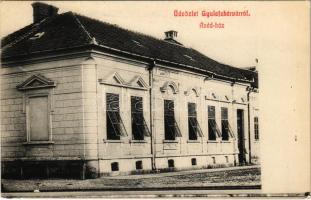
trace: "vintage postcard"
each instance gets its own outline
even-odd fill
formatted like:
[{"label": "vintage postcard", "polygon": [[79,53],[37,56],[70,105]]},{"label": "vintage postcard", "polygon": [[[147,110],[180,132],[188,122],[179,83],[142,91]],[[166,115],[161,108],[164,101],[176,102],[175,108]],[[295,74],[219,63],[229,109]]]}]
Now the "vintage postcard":
[{"label": "vintage postcard", "polygon": [[251,1],[241,2],[219,1],[4,1],[0,3],[1,13],[1,185],[2,197],[8,198],[35,197],[102,197],[264,197],[269,196],[306,197],[310,195],[310,1]]}]

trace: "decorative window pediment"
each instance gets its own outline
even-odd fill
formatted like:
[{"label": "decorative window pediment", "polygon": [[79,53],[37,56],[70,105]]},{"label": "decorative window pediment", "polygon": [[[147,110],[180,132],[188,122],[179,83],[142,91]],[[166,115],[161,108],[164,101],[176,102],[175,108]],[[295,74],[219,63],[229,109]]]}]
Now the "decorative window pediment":
[{"label": "decorative window pediment", "polygon": [[143,79],[141,76],[137,75],[130,81],[129,82],[125,82],[123,78],[116,72],[115,72],[111,74],[107,77],[108,78],[98,80],[100,84],[112,85],[113,86],[129,88],[134,89],[143,90],[147,90],[149,86],[148,85]]},{"label": "decorative window pediment", "polygon": [[218,95],[214,92],[213,93],[212,91],[211,96],[213,99],[218,99]]},{"label": "decorative window pediment", "polygon": [[179,91],[178,86],[172,81],[166,81],[168,82],[164,82],[166,83],[160,88],[161,92],[166,92],[168,88],[171,88],[173,92],[173,94],[177,94]]},{"label": "decorative window pediment", "polygon": [[143,80],[141,76],[136,76],[127,84],[133,87],[146,88],[144,89],[148,88],[148,86],[144,80]]},{"label": "decorative window pediment", "polygon": [[99,82],[102,83],[116,85],[125,85],[125,82],[121,76],[116,72],[115,72],[111,74],[107,77],[103,79],[99,79]]},{"label": "decorative window pediment", "polygon": [[50,79],[49,79],[44,76],[40,74],[37,74],[33,75],[23,82],[16,86],[17,89],[20,90],[24,90],[37,89],[44,88],[55,87],[56,85],[56,83]]},{"label": "decorative window pediment", "polygon": [[189,88],[188,89],[188,90],[184,92],[186,96],[189,96],[191,92],[194,92],[197,98],[198,97],[200,96],[200,89],[197,87],[191,87]]},{"label": "decorative window pediment", "polygon": [[115,72],[108,78],[107,82],[113,83],[116,84],[124,85],[125,83],[125,82],[117,72]]}]

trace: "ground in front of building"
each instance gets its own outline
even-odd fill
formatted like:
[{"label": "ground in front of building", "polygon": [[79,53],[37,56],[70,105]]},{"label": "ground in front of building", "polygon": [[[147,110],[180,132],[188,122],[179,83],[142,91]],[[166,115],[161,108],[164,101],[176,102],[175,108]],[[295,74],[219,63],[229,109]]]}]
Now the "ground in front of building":
[{"label": "ground in front of building", "polygon": [[132,190],[139,189],[165,188],[192,187],[196,188],[203,187],[224,186],[224,188],[229,186],[260,186],[260,176],[261,174],[259,166],[247,166],[243,167],[237,167],[218,169],[209,169],[189,171],[164,173],[145,175],[135,175],[110,177],[106,177],[95,179],[82,180],[66,179],[39,179],[17,180],[2,179],[2,192],[23,192],[27,191],[31,192],[36,191],[72,191],[95,190],[117,190],[128,189]]}]

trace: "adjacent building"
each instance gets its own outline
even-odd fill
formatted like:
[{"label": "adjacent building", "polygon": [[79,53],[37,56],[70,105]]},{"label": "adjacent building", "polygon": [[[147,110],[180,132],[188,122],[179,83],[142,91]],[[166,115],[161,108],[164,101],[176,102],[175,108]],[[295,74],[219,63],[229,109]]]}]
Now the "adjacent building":
[{"label": "adjacent building", "polygon": [[229,166],[259,163],[259,144],[258,93],[258,72],[254,69],[241,69],[220,63],[191,48],[187,48],[177,41],[177,32],[172,30],[165,32],[165,39],[162,40],[125,29],[71,12],[58,14],[58,8],[37,1],[33,6],[33,23],[13,33],[2,39],[1,96],[1,146],[2,176],[7,177],[67,176],[96,177],[103,175],[112,175],[134,173],[145,173],[157,170],[162,171]]}]

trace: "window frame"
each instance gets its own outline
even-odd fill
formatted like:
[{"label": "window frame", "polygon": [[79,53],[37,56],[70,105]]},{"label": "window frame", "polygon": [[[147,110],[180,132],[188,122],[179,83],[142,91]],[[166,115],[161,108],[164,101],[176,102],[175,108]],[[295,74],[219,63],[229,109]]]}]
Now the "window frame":
[{"label": "window frame", "polygon": [[[52,103],[51,94],[48,92],[39,92],[41,93],[36,93],[26,94],[25,99],[25,104],[24,111],[26,115],[26,142],[22,144],[51,144],[55,143],[52,140],[52,116],[51,116],[53,111],[52,107]],[[31,140],[30,120],[30,99],[32,98],[36,98],[39,97],[47,97],[47,103],[48,107],[47,112],[47,119],[48,125],[47,123],[48,129],[48,140]]]},{"label": "window frame", "polygon": [[[229,115],[228,108],[226,107],[221,107],[221,137],[223,141],[229,141],[230,138],[233,138],[233,134],[234,135],[231,128],[229,121]],[[224,130],[226,134],[226,138],[224,140]]]},{"label": "window frame", "polygon": [[[208,140],[211,141],[215,141],[218,139],[216,138],[221,138],[221,132],[217,123],[216,118],[216,107],[212,105],[208,105]],[[213,112],[209,110],[212,108],[214,109],[213,115],[210,113]],[[213,132],[213,137],[211,137],[211,135]]]},{"label": "window frame", "polygon": [[[204,136],[201,128],[197,119],[197,114],[196,107],[197,109],[197,104],[192,102],[188,102],[187,104],[188,114],[188,140],[190,141],[194,141],[198,140],[199,137],[203,137]],[[190,105],[194,105],[193,110],[193,111],[191,114]]]},{"label": "window frame", "polygon": [[[164,102],[164,107],[163,105],[164,111],[164,140],[169,141],[175,141],[177,137],[182,137],[177,121],[176,123],[175,114],[175,104],[174,100],[166,99],[164,99],[163,104]],[[166,102],[170,102],[167,104],[173,104],[173,109],[170,113],[168,109],[166,112]],[[168,135],[168,129],[170,133]],[[166,137],[169,135],[170,135],[170,137]],[[169,119],[170,117],[170,121]]]},{"label": "window frame", "polygon": [[[120,95],[117,93],[110,92],[106,92],[106,116],[106,136],[107,140],[111,140],[116,141],[121,140],[122,137],[124,137],[128,136],[126,129],[121,116],[120,107]],[[108,95],[113,95],[118,96],[118,105],[116,109],[110,109],[108,105]],[[113,135],[109,132],[112,132],[108,130],[111,125],[113,132],[114,135]],[[117,121],[118,122],[113,122],[112,117]],[[117,128],[116,126],[117,123]],[[118,134],[117,132],[118,130]]]},{"label": "window frame", "polygon": [[[139,96],[131,96],[131,121],[132,135],[132,139],[136,141],[139,140],[144,140],[146,136],[147,137],[150,137],[151,135],[149,128],[144,117],[143,107],[143,97]],[[133,99],[135,98],[140,98],[141,100],[141,111],[133,109]],[[135,130],[136,129],[138,130],[138,134],[137,135],[136,130],[134,134],[134,126],[136,126]],[[142,120],[139,122],[136,120],[138,119]],[[141,128],[143,128],[141,133]],[[137,136],[139,137],[134,137]]]}]

